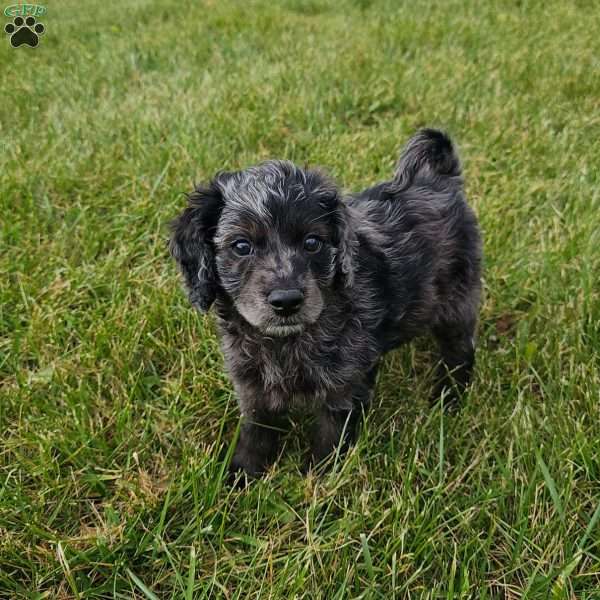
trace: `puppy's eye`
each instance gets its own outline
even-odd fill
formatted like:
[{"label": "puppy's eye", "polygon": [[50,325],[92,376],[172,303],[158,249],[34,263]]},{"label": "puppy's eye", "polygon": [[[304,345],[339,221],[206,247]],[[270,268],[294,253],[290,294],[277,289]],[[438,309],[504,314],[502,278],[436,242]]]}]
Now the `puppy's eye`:
[{"label": "puppy's eye", "polygon": [[245,256],[249,255],[252,251],[252,245],[248,241],[244,239],[240,239],[235,241],[231,246],[235,254],[239,256]]},{"label": "puppy's eye", "polygon": [[322,245],[322,241],[318,238],[314,236],[309,236],[305,238],[303,246],[306,251],[312,253],[316,253],[321,249]]}]

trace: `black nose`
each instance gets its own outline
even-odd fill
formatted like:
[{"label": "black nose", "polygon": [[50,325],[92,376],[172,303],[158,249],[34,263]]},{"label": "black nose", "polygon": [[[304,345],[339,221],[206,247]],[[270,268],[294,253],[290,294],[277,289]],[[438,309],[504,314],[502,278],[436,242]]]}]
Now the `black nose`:
[{"label": "black nose", "polygon": [[267,299],[277,314],[286,315],[290,315],[296,312],[300,307],[304,299],[304,295],[300,289],[277,289],[270,292]]}]

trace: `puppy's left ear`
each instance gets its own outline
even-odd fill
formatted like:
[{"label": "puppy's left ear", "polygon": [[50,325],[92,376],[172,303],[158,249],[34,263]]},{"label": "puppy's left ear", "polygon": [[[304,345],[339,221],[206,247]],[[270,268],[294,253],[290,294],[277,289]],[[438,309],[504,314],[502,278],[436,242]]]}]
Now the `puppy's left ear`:
[{"label": "puppy's left ear", "polygon": [[335,248],[335,273],[337,278],[342,281],[345,287],[351,287],[354,282],[354,270],[355,256],[358,243],[355,228],[354,218],[350,209],[345,203],[339,190],[335,183],[326,175],[316,170],[307,170],[305,174],[308,191],[307,195],[316,199],[320,207],[329,218],[333,228],[333,240]]},{"label": "puppy's left ear", "polygon": [[354,282],[355,256],[358,243],[352,216],[350,209],[346,206],[341,198],[339,198],[336,213],[336,219],[337,225],[336,230],[337,258],[337,271],[343,280],[346,287],[351,287]]},{"label": "puppy's left ear", "polygon": [[188,197],[188,207],[172,223],[172,233],[169,244],[170,253],[177,262],[183,275],[192,305],[204,312],[208,311],[215,299],[218,285],[213,242],[213,238],[224,203],[223,197],[214,180],[209,186],[196,188]]}]

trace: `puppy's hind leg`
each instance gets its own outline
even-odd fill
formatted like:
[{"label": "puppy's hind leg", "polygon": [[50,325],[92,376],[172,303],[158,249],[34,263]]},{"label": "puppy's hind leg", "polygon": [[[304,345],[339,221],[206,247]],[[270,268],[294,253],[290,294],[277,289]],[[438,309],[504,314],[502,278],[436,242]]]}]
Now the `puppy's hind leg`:
[{"label": "puppy's hind leg", "polygon": [[437,382],[431,401],[436,403],[443,394],[446,407],[456,407],[458,399],[470,382],[475,360],[475,334],[476,320],[460,324],[445,324],[436,326],[433,330],[433,334],[439,346],[441,358],[437,373]]}]

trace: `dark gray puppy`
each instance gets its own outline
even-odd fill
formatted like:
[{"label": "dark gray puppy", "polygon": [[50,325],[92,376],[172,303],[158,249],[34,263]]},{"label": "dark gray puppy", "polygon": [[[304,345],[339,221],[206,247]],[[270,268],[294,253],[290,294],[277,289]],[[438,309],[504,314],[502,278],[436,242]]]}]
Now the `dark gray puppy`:
[{"label": "dark gray puppy", "polygon": [[368,403],[373,389],[378,362],[384,353],[415,337],[431,332],[439,344],[441,359],[437,395],[447,388],[458,393],[468,383],[474,361],[474,339],[480,295],[481,243],[476,218],[465,202],[459,161],[449,137],[439,131],[426,128],[411,139],[401,156],[393,178],[343,200],[338,187],[321,172],[302,169],[287,161],[272,161],[237,172],[219,172],[209,184],[189,194],[189,205],[174,222],[170,250],[181,269],[192,305],[204,312],[214,303],[225,358],[238,398],[244,422],[231,467],[256,476],[276,458],[281,417],[298,405],[317,415],[311,457],[319,462],[340,444],[349,444],[355,433],[357,417]]}]

